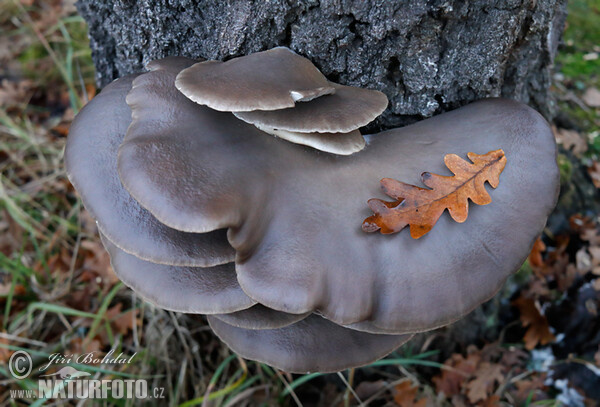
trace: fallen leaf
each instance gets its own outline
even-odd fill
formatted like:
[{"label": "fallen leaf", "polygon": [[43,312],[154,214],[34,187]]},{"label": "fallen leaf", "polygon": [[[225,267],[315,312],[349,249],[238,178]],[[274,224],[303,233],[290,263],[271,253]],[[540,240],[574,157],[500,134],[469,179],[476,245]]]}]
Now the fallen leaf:
[{"label": "fallen leaf", "polygon": [[600,244],[600,232],[596,229],[585,229],[580,235],[581,239],[588,242],[593,245],[595,246],[599,246]]},{"label": "fallen leaf", "polygon": [[529,258],[529,262],[532,267],[542,267],[544,264],[543,260],[542,253],[546,251],[546,246],[539,236],[535,242],[530,253]]},{"label": "fallen leaf", "polygon": [[552,128],[557,143],[563,145],[564,148],[571,151],[578,156],[586,152],[588,148],[588,144],[584,137],[582,137],[578,131],[559,128],[557,128],[554,126]]},{"label": "fallen leaf", "polygon": [[594,275],[600,275],[600,246],[591,246],[587,248],[590,255],[591,261],[591,270]]},{"label": "fallen leaf", "polygon": [[[7,348],[9,347],[1,346],[0,347],[0,363],[5,364],[7,363],[12,353],[13,352]],[[10,343],[8,339],[4,337],[0,337],[0,344],[5,345],[10,345]]]},{"label": "fallen leaf", "polygon": [[575,257],[577,271],[578,271],[580,275],[584,275],[588,272],[592,270],[592,260],[591,256],[587,251],[585,247],[583,247],[577,251]]},{"label": "fallen leaf", "polygon": [[502,365],[492,364],[488,362],[483,362],[477,371],[474,379],[467,384],[467,395],[470,402],[474,403],[488,399],[493,391],[495,383],[501,383],[504,378]]},{"label": "fallen leaf", "polygon": [[[11,290],[13,284],[9,281],[5,283],[4,282],[0,282],[0,298],[1,296],[0,301],[5,299],[9,294]],[[13,294],[13,296],[20,296],[26,294],[26,289],[24,285],[20,284],[15,284]]]},{"label": "fallen leaf", "polygon": [[418,386],[413,386],[409,380],[405,380],[396,385],[394,389],[394,400],[397,405],[401,407],[422,407],[426,406],[426,399],[422,398],[423,399],[416,400]]},{"label": "fallen leaf", "polygon": [[586,90],[587,91],[583,94],[582,99],[587,106],[591,107],[600,107],[600,92],[597,88],[591,87]]},{"label": "fallen leaf", "polygon": [[518,380],[515,384],[516,390],[510,392],[521,405],[529,399],[532,402],[546,398],[545,392],[548,387],[544,384],[546,380],[546,373],[538,373],[527,379]]},{"label": "fallen leaf", "polygon": [[498,407],[501,405],[500,402],[500,396],[497,395],[493,395],[479,403],[478,406],[483,407]]},{"label": "fallen leaf", "polygon": [[84,255],[83,270],[92,271],[106,283],[110,285],[117,283],[119,280],[118,278],[112,269],[110,262],[110,257],[102,245],[99,241],[83,240],[81,243],[81,250]]},{"label": "fallen leaf", "polygon": [[555,337],[551,332],[548,322],[545,316],[541,314],[540,310],[533,299],[524,297],[519,297],[518,299],[514,300],[512,304],[518,308],[520,312],[520,319],[523,326],[528,328],[524,336],[525,346],[528,350],[534,349],[538,344],[545,345],[555,341]]},{"label": "fallen leaf", "polygon": [[443,392],[446,397],[450,398],[461,393],[461,389],[463,384],[476,370],[481,358],[479,353],[472,352],[465,358],[459,354],[454,354],[444,363],[445,369],[442,370],[440,375],[434,377],[432,380],[436,386],[436,392]]},{"label": "fallen leaf", "polygon": [[526,367],[526,363],[529,358],[529,353],[519,348],[513,347],[508,348],[504,350],[501,358],[500,363],[504,366],[511,369],[521,370]]},{"label": "fallen leaf", "polygon": [[97,351],[98,353],[102,347],[100,340],[96,339],[92,339],[91,341],[87,342],[82,338],[78,337],[74,337],[69,343],[68,349],[70,354],[80,355],[88,353],[94,353],[95,356]]},{"label": "fallen leaf", "polygon": [[122,303],[118,303],[112,307],[107,310],[105,318],[110,322],[112,327],[118,332],[123,335],[125,335],[133,329],[134,323],[139,326],[141,322],[139,321],[137,316],[139,311],[138,309],[131,309],[121,314],[122,307]]},{"label": "fallen leaf", "polygon": [[591,179],[593,184],[595,187],[600,189],[600,165],[598,162],[594,162],[591,166],[587,168],[588,173]]},{"label": "fallen leaf", "polygon": [[389,202],[378,199],[369,199],[368,204],[375,214],[365,219],[362,227],[365,232],[374,232],[379,230],[384,234],[397,233],[409,224],[412,238],[417,239],[429,232],[446,209],[455,221],[461,223],[467,219],[469,199],[479,205],[489,204],[491,199],[484,186],[486,181],[495,189],[498,185],[500,176],[506,164],[506,158],[503,150],[495,150],[482,155],[470,152],[466,155],[473,162],[471,163],[454,154],[447,154],[444,158],[445,165],[456,175],[452,176],[443,176],[426,172],[421,175],[423,184],[430,188],[423,188],[408,184],[389,178],[381,179],[381,185],[385,193],[397,201]]},{"label": "fallen leaf", "polygon": [[8,81],[7,79],[3,79],[0,83],[0,107],[14,106],[20,104],[27,104],[28,100],[28,95],[32,87],[32,82],[28,80],[23,80],[16,82]]}]

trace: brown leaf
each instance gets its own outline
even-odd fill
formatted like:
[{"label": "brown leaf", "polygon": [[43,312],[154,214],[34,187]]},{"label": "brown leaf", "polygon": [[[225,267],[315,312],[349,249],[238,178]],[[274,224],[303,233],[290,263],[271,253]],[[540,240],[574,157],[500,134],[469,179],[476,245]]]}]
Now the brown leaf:
[{"label": "brown leaf", "polygon": [[79,355],[92,352],[94,353],[100,351],[102,345],[98,339],[92,339],[91,341],[87,342],[83,339],[79,337],[74,337],[69,343],[68,348],[71,354]]},{"label": "brown leaf", "polygon": [[600,165],[598,162],[594,162],[591,166],[587,168],[588,173],[595,187],[600,189]]},{"label": "brown leaf", "polygon": [[423,184],[430,188],[423,188],[408,184],[389,178],[382,179],[381,184],[385,193],[397,201],[389,202],[378,199],[369,199],[368,204],[375,214],[363,221],[363,230],[367,232],[374,232],[380,229],[382,234],[397,233],[409,224],[412,238],[417,239],[429,232],[446,209],[455,221],[461,223],[467,219],[469,199],[479,205],[489,204],[491,199],[484,186],[486,181],[495,189],[498,185],[500,176],[506,164],[506,159],[504,151],[500,149],[481,155],[470,152],[467,155],[472,164],[454,154],[447,154],[444,158],[445,165],[456,175],[452,176],[443,176],[426,172],[421,175]]},{"label": "brown leaf", "polygon": [[[5,364],[7,363],[10,357],[13,352],[6,347],[2,346],[0,348],[0,363]],[[0,344],[5,345],[10,345],[10,343],[8,339],[3,337],[0,337]]]},{"label": "brown leaf", "polygon": [[516,370],[522,370],[525,368],[527,360],[529,359],[529,353],[521,349],[515,347],[511,347],[503,351],[500,363],[508,368]]},{"label": "brown leaf", "polygon": [[32,82],[28,80],[24,80],[17,82],[13,82],[3,79],[0,83],[0,107],[4,107],[27,103],[29,94],[32,87]]},{"label": "brown leaf", "polygon": [[422,398],[423,399],[416,400],[418,386],[413,386],[409,380],[405,380],[396,385],[394,389],[394,399],[395,403],[401,407],[426,407],[426,399]]},{"label": "brown leaf", "polygon": [[529,350],[534,349],[537,344],[545,345],[555,341],[555,336],[551,333],[547,319],[541,313],[533,299],[524,297],[520,297],[513,301],[513,305],[519,309],[520,313],[520,318],[523,326],[528,328],[524,337],[525,347]]},{"label": "brown leaf", "polygon": [[528,379],[523,379],[516,382],[515,385],[516,389],[510,392],[520,405],[526,402],[531,397],[531,401],[537,401],[545,398],[545,391],[548,387],[544,384],[546,380],[546,373],[537,373]]},{"label": "brown leaf", "polygon": [[141,324],[137,316],[139,311],[138,309],[131,309],[121,314],[122,303],[117,303],[116,305],[110,308],[106,312],[106,319],[110,321],[112,327],[118,332],[123,335],[126,335],[129,331],[133,329],[134,323],[138,326]]},{"label": "brown leaf", "polygon": [[580,214],[574,214],[569,219],[569,227],[574,231],[581,235],[585,231],[589,229],[595,230],[596,226],[593,220],[588,217],[584,216]]},{"label": "brown leaf", "polygon": [[571,151],[578,156],[586,152],[588,148],[588,144],[584,137],[581,136],[580,133],[574,130],[560,129],[553,126],[552,129],[554,133],[555,137],[557,143],[563,145],[564,148]]},{"label": "brown leaf", "polygon": [[504,380],[503,369],[502,365],[487,363],[489,362],[483,362],[477,371],[474,379],[467,384],[467,395],[470,402],[475,403],[479,401],[487,400],[493,391],[495,382],[501,383]]},{"label": "brown leaf", "polygon": [[490,397],[478,404],[478,406],[483,407],[497,407],[501,406],[500,401],[500,396],[496,395],[495,395],[490,396]]},{"label": "brown leaf", "polygon": [[600,107],[600,90],[592,87],[587,89],[585,93],[583,94],[582,99],[589,107]]},{"label": "brown leaf", "polygon": [[100,242],[89,240],[83,240],[81,243],[81,250],[84,255],[83,269],[93,272],[105,282],[111,285],[116,283],[120,280],[118,278],[112,269],[110,262],[110,257]]},{"label": "brown leaf", "polygon": [[446,397],[452,397],[461,393],[461,389],[464,381],[468,379],[476,370],[480,362],[481,357],[479,353],[472,352],[465,358],[459,354],[454,354],[443,364],[446,368],[442,370],[441,375],[434,377],[432,380],[436,386],[436,392],[443,392]]},{"label": "brown leaf", "polygon": [[542,267],[544,264],[543,260],[542,253],[546,251],[546,246],[539,236],[535,242],[530,253],[529,258],[529,262],[532,267]]}]

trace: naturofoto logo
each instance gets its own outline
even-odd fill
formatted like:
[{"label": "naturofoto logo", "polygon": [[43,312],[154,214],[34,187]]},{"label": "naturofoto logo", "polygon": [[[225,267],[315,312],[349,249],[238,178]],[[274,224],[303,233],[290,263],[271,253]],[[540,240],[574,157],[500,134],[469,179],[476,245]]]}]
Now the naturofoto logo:
[{"label": "naturofoto logo", "polygon": [[[38,390],[28,389],[10,390],[10,396],[14,399],[134,399],[164,398],[164,388],[160,387],[150,389],[146,379],[128,379],[114,378],[108,379],[96,378],[90,373],[67,365],[62,367],[55,372],[38,376]],[[25,351],[19,350],[12,355],[9,361],[9,370],[13,377],[19,380],[25,379],[30,375],[33,369],[31,356]],[[39,370],[44,371],[48,368],[49,364]],[[57,360],[51,356],[49,360]]]}]

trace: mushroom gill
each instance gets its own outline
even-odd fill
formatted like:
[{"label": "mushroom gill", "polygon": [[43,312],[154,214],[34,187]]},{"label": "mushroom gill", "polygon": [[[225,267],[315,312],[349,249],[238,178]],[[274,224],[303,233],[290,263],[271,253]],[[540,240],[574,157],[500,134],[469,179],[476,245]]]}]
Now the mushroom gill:
[{"label": "mushroom gill", "polygon": [[[372,135],[366,148],[346,157],[322,144],[312,148],[271,136],[266,130],[341,139],[376,117],[388,104],[377,92],[343,87],[326,81],[311,63],[290,51],[281,48],[224,62],[198,62],[183,58],[169,58],[149,63],[149,72],[116,80],[80,112],[67,139],[67,171],[90,213],[96,217],[116,273],[141,296],[160,307],[185,312],[210,314],[209,323],[218,336],[238,354],[291,372],[334,371],[370,363],[407,341],[413,333],[437,328],[457,320],[494,295],[508,277],[521,265],[556,202],[558,183],[554,138],[545,119],[524,104],[500,99],[484,100],[418,123]],[[363,233],[361,223],[369,214],[368,199],[382,195],[378,180],[388,177],[417,184],[423,170],[447,175],[442,159],[449,152],[464,157],[470,150],[480,154],[497,149],[504,150],[508,162],[489,206],[469,208],[469,218],[460,225],[443,214],[432,231],[417,241],[405,233],[386,235]],[[277,83],[265,82],[263,73],[269,68]]]}]

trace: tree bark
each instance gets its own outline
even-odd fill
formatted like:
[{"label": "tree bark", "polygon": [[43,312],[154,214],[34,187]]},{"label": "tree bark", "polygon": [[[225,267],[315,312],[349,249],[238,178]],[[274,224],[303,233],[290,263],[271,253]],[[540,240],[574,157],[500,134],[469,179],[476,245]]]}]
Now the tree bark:
[{"label": "tree bark", "polygon": [[218,1],[161,0],[132,1],[79,0],[79,11],[89,23],[91,43],[99,85],[104,85],[119,76],[141,70],[148,61],[170,55],[223,59],[284,45],[311,59],[329,79],[345,84],[378,89],[386,93],[390,100],[390,106],[376,127],[393,127],[454,108],[479,98],[503,96],[528,103],[548,117],[553,115],[553,103],[548,92],[551,76],[551,67],[565,20],[566,0],[509,0],[383,1],[371,0],[307,2],[279,0],[255,2],[248,0]]},{"label": "tree bark", "polygon": [[554,105],[548,90],[551,78],[551,68],[566,16],[566,0],[412,0],[408,1],[364,0],[271,0],[267,1],[237,0],[220,1],[202,0],[78,0],[78,10],[88,22],[93,57],[96,65],[98,85],[102,86],[122,75],[142,70],[145,62],[170,55],[223,59],[247,54],[280,45],[287,46],[310,59],[331,80],[344,84],[382,90],[390,100],[389,108],[370,130],[398,126],[454,108],[480,98],[501,96],[523,101],[551,118]]}]

